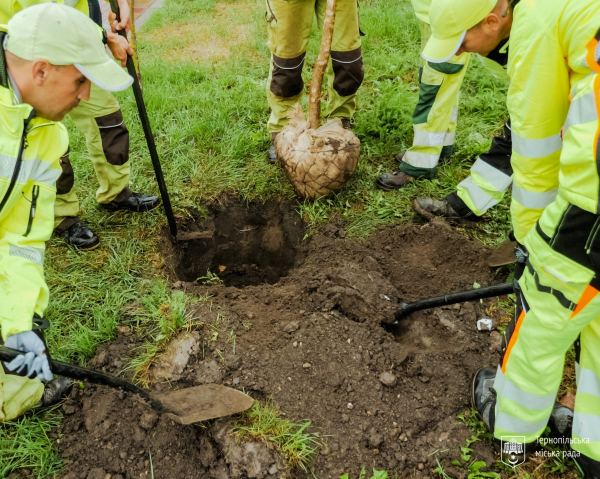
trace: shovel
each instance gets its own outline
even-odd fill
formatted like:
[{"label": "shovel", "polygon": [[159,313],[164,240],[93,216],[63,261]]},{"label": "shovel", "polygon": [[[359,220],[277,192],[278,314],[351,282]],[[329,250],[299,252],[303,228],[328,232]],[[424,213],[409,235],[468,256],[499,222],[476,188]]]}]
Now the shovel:
[{"label": "shovel", "polygon": [[[133,78],[133,82],[132,86],[136,103],[151,159],[154,168],[159,189],[168,222],[171,234],[175,239],[177,236],[177,227],[176,222],[170,201],[155,143],[144,102],[141,88],[132,56],[128,56],[126,65],[129,75]],[[116,15],[117,21],[120,21],[120,10],[116,0],[110,0],[111,9]],[[117,32],[126,39],[127,35],[123,29]]]},{"label": "shovel", "polygon": [[402,303],[402,308],[395,313],[395,324],[405,317],[414,312],[441,306],[482,299],[492,297],[505,295],[513,293],[514,288],[513,283],[503,283],[488,287],[475,289],[458,293],[454,293],[432,298],[425,299],[410,303]]},{"label": "shovel", "polygon": [[[183,425],[199,422],[243,412],[253,404],[253,399],[240,391],[217,384],[211,384],[152,395],[129,382],[112,375],[59,361],[50,358],[51,372],[77,380],[86,380],[92,383],[103,385],[137,395],[154,410],[165,414],[173,420]],[[24,352],[0,346],[0,361],[11,361]]]}]

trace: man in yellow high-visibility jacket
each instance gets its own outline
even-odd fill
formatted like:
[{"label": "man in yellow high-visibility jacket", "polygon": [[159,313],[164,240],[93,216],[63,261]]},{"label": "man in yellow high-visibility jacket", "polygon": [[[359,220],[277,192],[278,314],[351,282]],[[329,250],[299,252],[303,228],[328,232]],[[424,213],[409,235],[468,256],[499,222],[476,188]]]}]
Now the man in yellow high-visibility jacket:
[{"label": "man in yellow high-visibility jacket", "polygon": [[[85,136],[89,154],[99,182],[96,198],[101,207],[110,211],[123,210],[135,212],[143,212],[157,207],[161,201],[156,195],[147,195],[131,191],[129,187],[130,174],[129,151],[129,134],[119,104],[106,85],[93,84],[89,100],[81,102],[79,106],[69,113],[76,126]],[[68,154],[60,160],[63,173],[57,182],[57,198],[55,208],[55,229],[57,234],[61,236],[71,245],[80,249],[92,249],[98,246],[100,240],[79,217],[79,201],[74,189],[74,173]],[[113,32],[103,32],[99,25],[98,34],[108,46],[116,59],[124,66],[128,53],[132,54],[132,50],[125,39]],[[0,24],[4,24],[15,14],[23,9],[49,0],[0,0]],[[90,16],[88,0],[56,0],[78,10],[85,15]],[[119,29],[129,29],[129,7],[126,0],[119,0],[120,7],[123,17]]]},{"label": "man in yellow high-visibility jacket", "polygon": [[90,81],[108,86],[115,92],[131,85],[132,80],[106,53],[96,27],[90,19],[73,8],[55,3],[47,3],[30,7],[15,15],[8,23],[7,32],[0,28],[0,164],[0,331],[6,346],[23,351],[17,358],[0,365],[0,421],[13,419],[38,403],[45,405],[54,402],[68,386],[70,381],[62,377],[53,381],[42,331],[33,316],[42,318],[48,303],[49,293],[43,274],[45,243],[51,236],[54,225],[55,184],[61,172],[60,160],[68,151],[68,133],[60,121],[81,102],[90,98]]},{"label": "man in yellow high-visibility jacket", "polygon": [[[453,151],[458,112],[459,91],[467,69],[470,53],[464,53],[458,56],[454,54],[443,63],[431,62],[422,57],[419,73],[419,98],[413,114],[414,137],[412,146],[406,151],[400,152],[396,157],[399,167],[391,173],[384,173],[376,181],[376,187],[387,191],[398,190],[414,178],[432,178],[436,173],[438,163],[450,157]],[[503,199],[504,193],[511,184],[512,169],[510,163],[511,146],[509,121],[507,122],[501,135],[495,136],[490,149],[479,156],[471,168],[471,175],[460,183],[456,191],[439,200],[428,198],[417,198],[413,203],[415,210],[420,214],[429,218],[436,216],[474,221],[478,221],[485,212]],[[506,40],[485,56],[476,56],[493,76],[508,83],[506,69],[508,45]],[[429,15],[432,0],[411,0],[421,31],[421,49],[425,47],[431,34]]]},{"label": "man in yellow high-visibility jacket", "polygon": [[533,450],[552,413],[562,376],[566,352],[578,338],[577,373],[578,388],[573,421],[571,446],[586,477],[600,479],[600,273],[600,248],[599,161],[600,57],[600,3],[596,0],[547,0],[543,2],[497,0],[433,0],[431,12],[432,37],[422,53],[431,61],[440,61],[451,53],[475,52],[486,53],[510,34],[508,109],[511,117],[514,179],[511,210],[515,238],[523,246],[517,249],[520,263],[517,272],[517,315],[507,329],[502,364],[497,368],[484,368],[475,375],[472,387],[472,403],[506,452],[517,444],[522,458]]}]

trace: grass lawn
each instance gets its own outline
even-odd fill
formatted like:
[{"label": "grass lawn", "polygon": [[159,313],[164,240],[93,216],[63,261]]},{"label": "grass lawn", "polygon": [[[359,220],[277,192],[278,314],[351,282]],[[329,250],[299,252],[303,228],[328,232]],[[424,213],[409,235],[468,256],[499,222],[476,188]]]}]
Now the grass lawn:
[{"label": "grass lawn", "polygon": [[[224,195],[238,195],[245,199],[276,199],[294,201],[313,230],[335,217],[345,220],[349,236],[364,240],[380,225],[409,222],[415,218],[409,202],[418,195],[442,196],[454,190],[478,154],[486,150],[507,115],[505,107],[506,86],[492,78],[475,58],[471,61],[462,90],[454,157],[440,167],[436,180],[415,181],[399,192],[385,193],[374,188],[375,177],[394,167],[394,155],[412,144],[411,116],[418,97],[419,31],[409,0],[364,0],[361,4],[365,80],[359,91],[354,130],[362,142],[361,160],[352,181],[335,197],[312,202],[298,201],[281,168],[267,164],[265,154],[269,141],[265,126],[269,114],[265,93],[270,57],[266,44],[265,3],[256,1],[170,0],[137,32],[145,99],[174,208],[179,219]],[[84,365],[99,343],[111,340],[122,317],[121,308],[134,301],[142,305],[132,326],[162,334],[170,334],[160,323],[159,306],[169,304],[184,317],[187,298],[170,294],[157,247],[158,234],[167,223],[162,208],[143,215],[104,212],[98,208],[93,195],[98,184],[81,134],[66,120],[71,136],[71,159],[76,172],[76,189],[80,197],[83,219],[102,237],[99,249],[85,253],[67,248],[61,239],[51,239],[46,256],[46,276],[52,296],[46,315],[52,325],[47,338],[54,357]],[[0,477],[26,466],[37,477],[55,477],[62,464],[47,432],[60,418],[59,410],[26,417],[0,428]],[[118,95],[131,136],[132,190],[144,192],[158,192],[132,93],[131,89]],[[508,206],[505,202],[489,213],[487,221],[470,231],[472,236],[489,244],[499,243],[509,231]],[[304,72],[306,93],[321,36],[314,30]],[[11,453],[6,446],[17,441],[30,452]]]}]

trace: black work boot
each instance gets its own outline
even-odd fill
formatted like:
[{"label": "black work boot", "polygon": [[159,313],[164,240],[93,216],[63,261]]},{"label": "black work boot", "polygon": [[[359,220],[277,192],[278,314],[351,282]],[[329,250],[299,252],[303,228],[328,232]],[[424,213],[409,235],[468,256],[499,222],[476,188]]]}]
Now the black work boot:
[{"label": "black work boot", "polygon": [[576,461],[581,468],[584,474],[584,479],[600,479],[600,461],[598,461],[583,455],[579,455],[581,456],[575,458]]},{"label": "black work boot", "polygon": [[58,403],[70,390],[73,384],[73,380],[66,377],[59,377],[45,384],[44,392],[40,401],[35,407],[47,407]]},{"label": "black work boot", "polygon": [[114,200],[109,203],[99,205],[104,209],[113,212],[121,210],[125,210],[135,212],[145,212],[153,209],[159,206],[161,202],[158,196],[142,194],[143,193],[132,192],[129,188],[125,188]]},{"label": "black work boot", "polygon": [[[75,222],[71,222],[71,218],[68,218],[60,224],[55,230],[56,234],[63,237],[68,244],[78,249],[85,250],[91,250],[96,248],[99,244],[99,239],[88,226],[77,218]],[[70,222],[73,224],[65,228],[65,227]]]},{"label": "black work boot", "polygon": [[277,162],[277,157],[275,149],[275,144],[274,146],[275,139],[278,133],[276,132],[275,132],[270,134],[271,140],[270,147],[267,152],[267,158],[268,162],[272,164],[276,164]]},{"label": "black work boot", "polygon": [[418,198],[412,201],[413,208],[416,212],[428,219],[431,220],[436,217],[442,217],[450,219],[463,219],[452,207],[445,198],[438,200],[431,198]]},{"label": "black work boot", "polygon": [[[380,189],[387,191],[391,191],[400,189],[413,179],[413,178],[398,168],[391,173],[385,173],[381,175],[376,181],[376,186]],[[402,163],[404,156],[406,152],[402,151],[395,158],[399,165]]]},{"label": "black work boot", "polygon": [[555,438],[570,438],[571,436],[572,426],[574,413],[571,409],[557,401],[554,406],[547,426],[550,428],[550,437]]},{"label": "black work boot", "polygon": [[493,434],[495,423],[496,392],[493,387],[496,374],[496,369],[492,367],[487,367],[479,370],[474,376],[472,381],[471,396],[471,402],[472,406],[477,412],[480,418]]}]

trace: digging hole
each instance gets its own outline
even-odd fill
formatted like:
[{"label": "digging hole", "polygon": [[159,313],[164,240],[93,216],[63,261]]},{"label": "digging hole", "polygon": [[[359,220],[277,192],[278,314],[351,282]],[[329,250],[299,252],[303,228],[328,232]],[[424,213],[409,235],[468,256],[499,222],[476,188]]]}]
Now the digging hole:
[{"label": "digging hole", "polygon": [[271,201],[265,203],[253,202],[246,204],[235,198],[228,198],[220,203],[209,207],[206,217],[199,217],[182,227],[176,244],[171,246],[173,250],[168,260],[180,280],[192,282],[202,278],[198,282],[210,282],[210,275],[216,275],[225,285],[239,287],[265,283],[274,284],[294,266],[298,248],[305,233],[305,226],[299,214],[290,203]]}]

